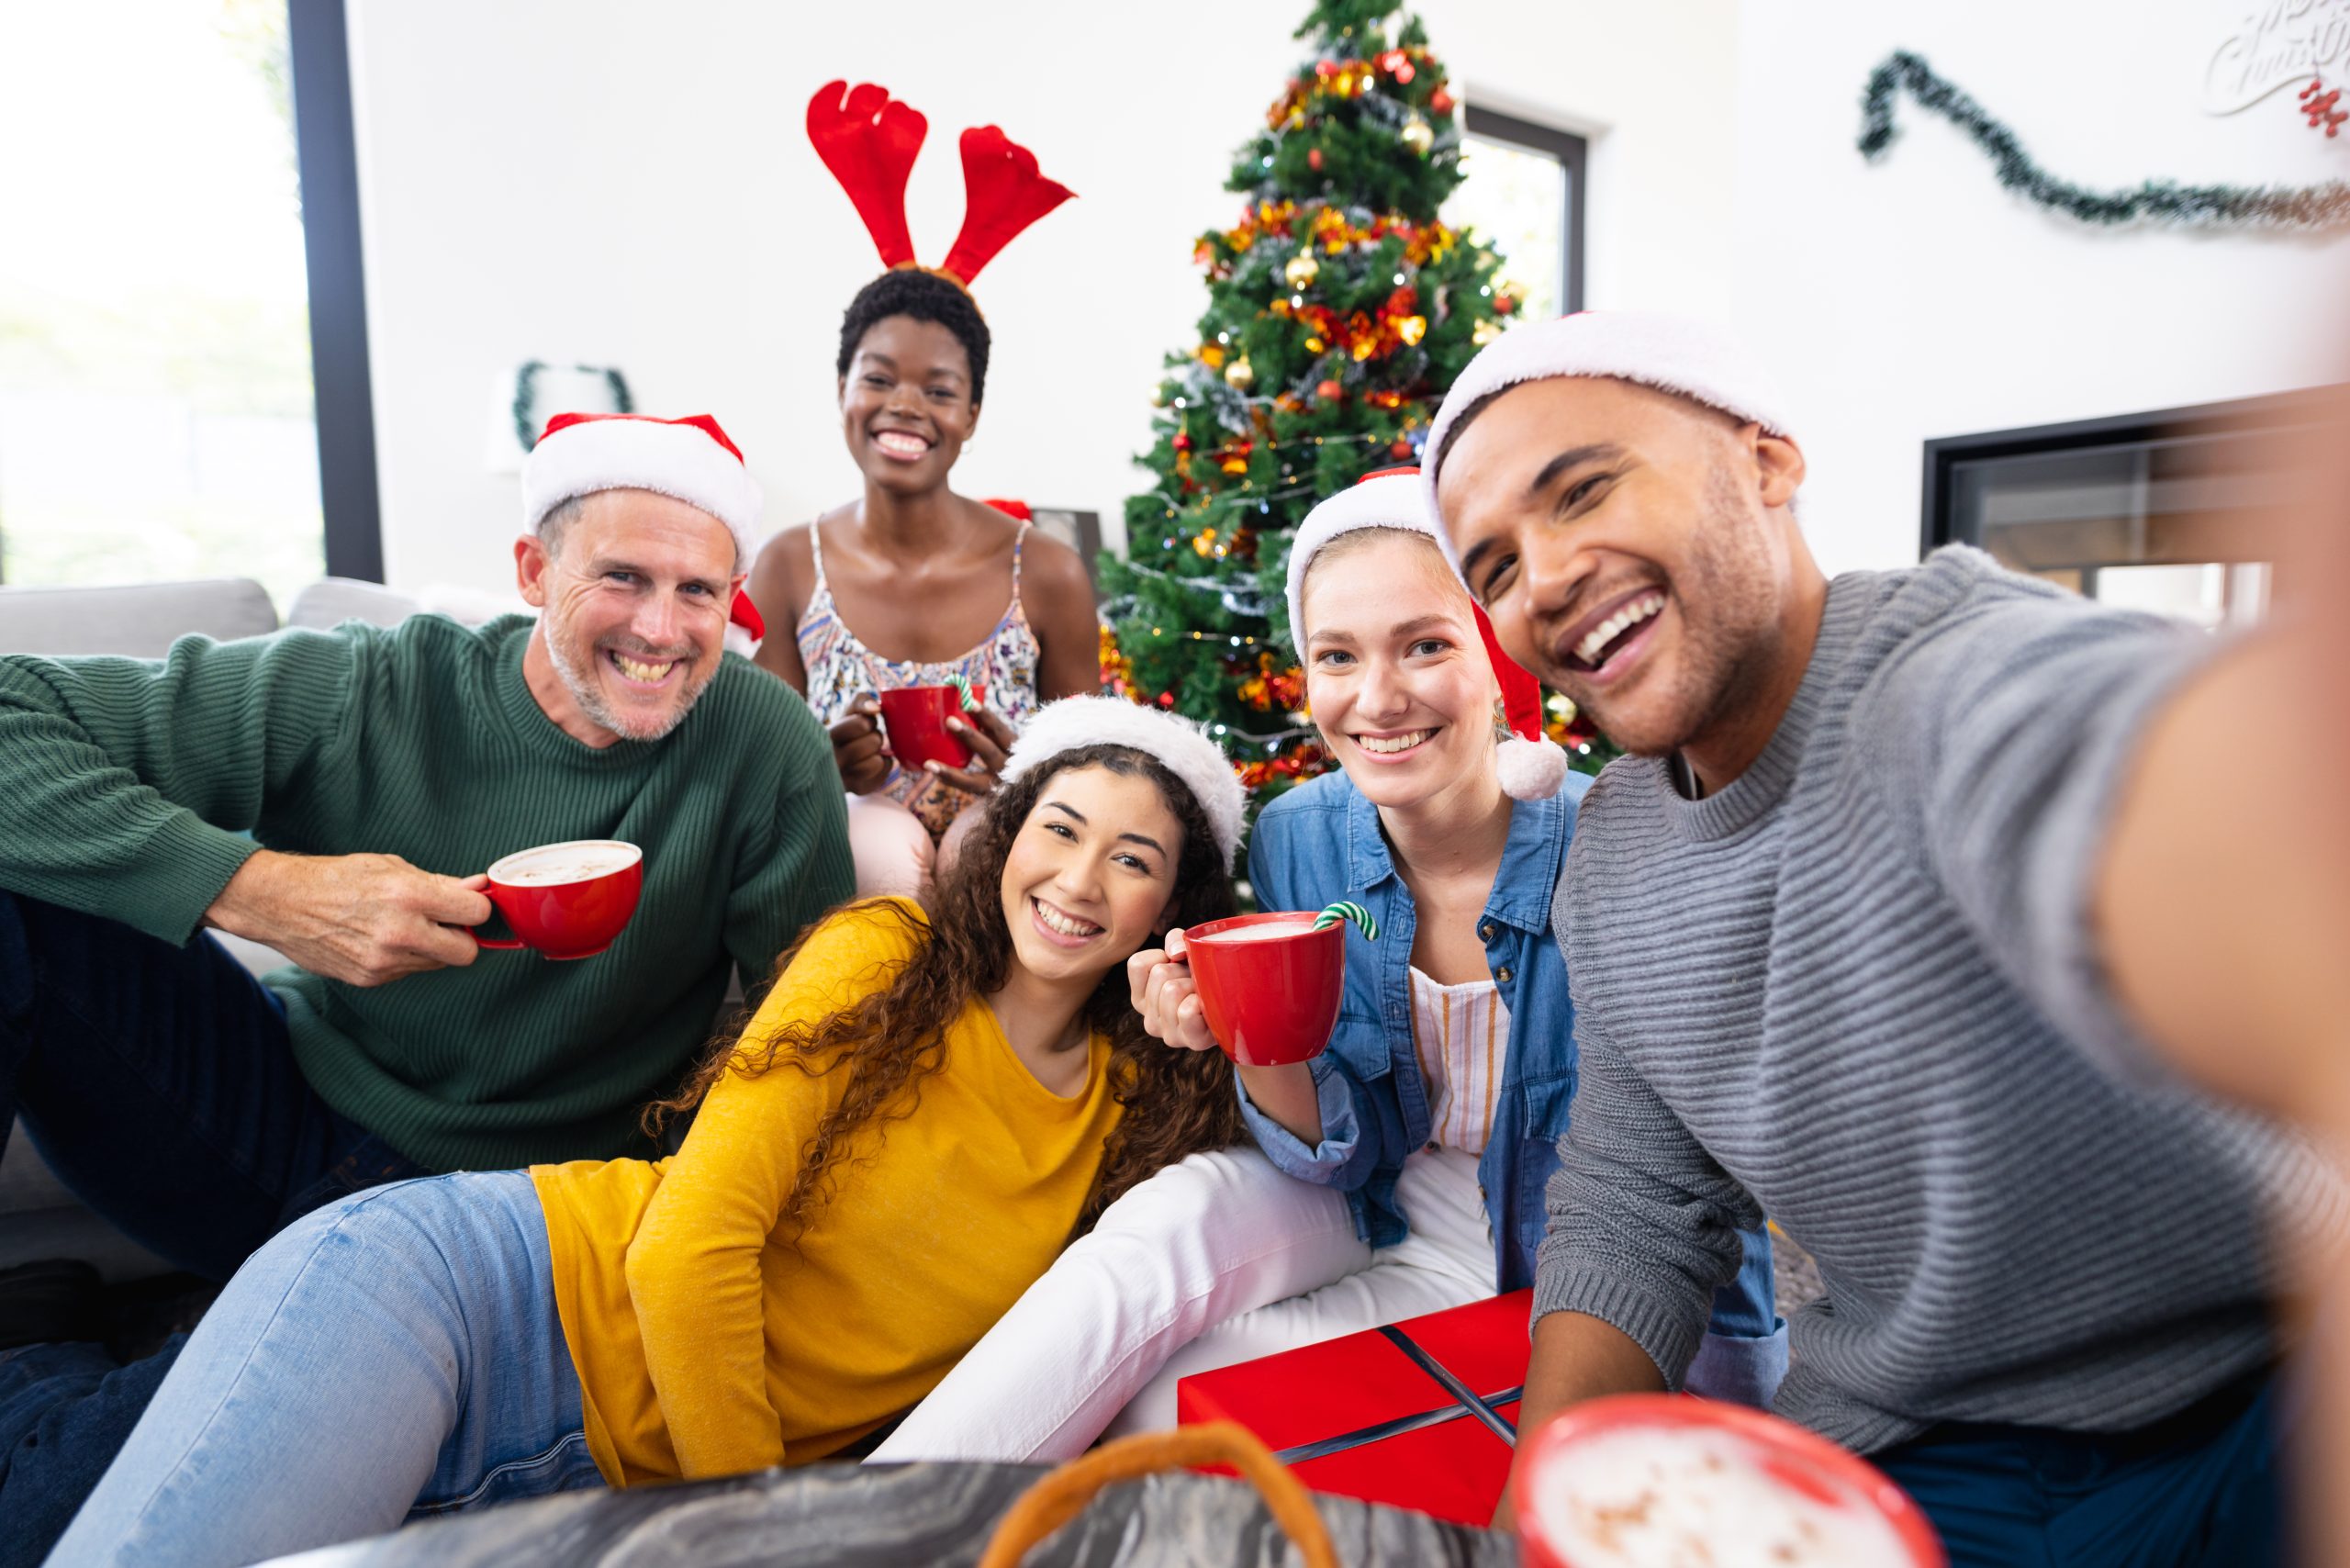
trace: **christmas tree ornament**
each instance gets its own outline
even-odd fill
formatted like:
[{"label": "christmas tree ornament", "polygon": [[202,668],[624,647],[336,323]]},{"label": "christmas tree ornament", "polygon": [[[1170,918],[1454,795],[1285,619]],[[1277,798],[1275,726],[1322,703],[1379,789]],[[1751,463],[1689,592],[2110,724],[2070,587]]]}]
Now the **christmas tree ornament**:
[{"label": "christmas tree ornament", "polygon": [[1449,114],[1455,106],[1455,100],[1444,87],[1438,87],[1430,96],[1428,106],[1431,112],[1440,116]]},{"label": "christmas tree ornament", "polygon": [[1427,119],[1414,112],[1407,118],[1398,137],[1406,147],[1416,154],[1425,157],[1431,151],[1434,140],[1433,129]]},{"label": "christmas tree ornament", "polygon": [[1472,330],[1472,344],[1481,350],[1492,344],[1503,335],[1503,329],[1497,321],[1489,319],[1477,321]]},{"label": "christmas tree ornament", "polygon": [[[819,89],[807,106],[806,129],[811,144],[863,219],[886,267],[918,266],[903,208],[907,183],[928,129],[925,118],[877,84],[834,81]],[[995,125],[967,129],[958,140],[966,187],[965,220],[942,265],[930,269],[968,288],[982,269],[1015,237],[1073,196],[1068,188],[1042,175],[1034,153],[1009,140]]]},{"label": "christmas tree ornament", "polygon": [[1254,385],[1255,374],[1249,360],[1244,355],[1232,361],[1224,370],[1224,378],[1227,385],[1236,390],[1246,392]]},{"label": "christmas tree ornament", "polygon": [[1395,323],[1397,336],[1405,346],[1416,346],[1422,340],[1427,329],[1427,320],[1423,317],[1416,314],[1400,318]]},{"label": "christmas tree ornament", "polygon": [[1187,432],[1178,432],[1172,439],[1173,449],[1179,453],[1188,454],[1193,450],[1195,443],[1193,438]]},{"label": "christmas tree ornament", "polygon": [[[1363,528],[1382,528],[1419,533],[1433,540],[1458,572],[1457,561],[1437,521],[1431,496],[1416,467],[1383,469],[1317,504],[1295,532],[1287,567],[1286,594],[1293,638],[1302,625],[1303,588],[1314,556],[1333,540]],[[1504,791],[1515,800],[1545,799],[1557,792],[1569,768],[1566,752],[1544,734],[1541,694],[1536,678],[1513,661],[1498,644],[1483,608],[1471,605],[1501,697],[1509,732],[1499,743],[1495,761]]]},{"label": "christmas tree ornament", "polygon": [[1307,155],[1307,162],[1310,169],[1317,173],[1322,172],[1325,164],[1324,151],[1319,146],[1309,149]]},{"label": "christmas tree ornament", "polygon": [[1320,263],[1310,251],[1302,250],[1284,265],[1283,277],[1292,290],[1302,291],[1312,286],[1319,276]]},{"label": "christmas tree ornament", "polygon": [[1516,295],[1505,291],[1497,291],[1493,299],[1493,308],[1495,316],[1506,316],[1515,312],[1521,301]]},{"label": "christmas tree ornament", "polygon": [[1340,382],[1334,378],[1326,378],[1318,383],[1315,390],[1316,398],[1325,403],[1336,402],[1344,396],[1344,389]]}]

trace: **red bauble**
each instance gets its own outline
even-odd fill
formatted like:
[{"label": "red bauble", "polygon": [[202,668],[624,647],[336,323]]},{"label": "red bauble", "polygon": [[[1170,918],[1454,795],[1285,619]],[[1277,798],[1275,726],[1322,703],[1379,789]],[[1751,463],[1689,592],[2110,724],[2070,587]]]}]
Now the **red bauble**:
[{"label": "red bauble", "polygon": [[1438,88],[1430,97],[1428,106],[1431,112],[1438,115],[1449,114],[1455,106],[1455,102],[1449,94],[1444,88]]},{"label": "red bauble", "polygon": [[1316,62],[1314,69],[1315,76],[1326,81],[1337,73],[1337,66],[1334,61],[1325,59]]},{"label": "red bauble", "polygon": [[1516,297],[1506,294],[1501,294],[1494,297],[1493,308],[1495,316],[1506,316],[1514,313],[1518,302]]},{"label": "red bauble", "polygon": [[1408,461],[1414,454],[1411,442],[1405,439],[1399,439],[1391,444],[1390,455],[1400,462]]},{"label": "red bauble", "polygon": [[1316,173],[1321,172],[1324,166],[1324,154],[1319,146],[1309,150],[1307,160],[1310,168]]},{"label": "red bauble", "polygon": [[1344,396],[1344,389],[1341,384],[1334,378],[1322,380],[1315,388],[1315,394],[1318,399],[1326,402],[1337,401]]},{"label": "red bauble", "polygon": [[1164,710],[1171,710],[1175,703],[1175,694],[1169,690],[1161,692],[1156,700],[1158,707]]},{"label": "red bauble", "polygon": [[1188,432],[1178,432],[1174,437],[1172,442],[1173,449],[1180,453],[1189,453],[1194,449],[1194,442]]}]

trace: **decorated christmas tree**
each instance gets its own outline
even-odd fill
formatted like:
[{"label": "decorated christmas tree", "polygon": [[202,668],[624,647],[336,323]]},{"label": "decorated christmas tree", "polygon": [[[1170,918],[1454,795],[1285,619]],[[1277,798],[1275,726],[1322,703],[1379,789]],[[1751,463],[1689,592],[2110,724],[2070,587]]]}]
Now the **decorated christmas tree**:
[{"label": "decorated christmas tree", "polygon": [[[1438,210],[1461,180],[1459,114],[1420,22],[1389,0],[1319,0],[1298,33],[1315,51],[1268,109],[1264,127],[1239,152],[1227,185],[1247,198],[1236,225],[1202,235],[1195,248],[1210,293],[1194,347],[1171,356],[1157,395],[1156,442],[1139,460],[1154,483],[1126,502],[1127,560],[1103,559],[1103,675],[1113,689],[1207,722],[1260,800],[1328,766],[1303,711],[1303,680],[1286,622],[1283,585],[1290,534],[1315,501],[1379,469],[1413,463],[1445,389],[1519,306],[1518,297],[1496,280],[1499,254],[1441,223]],[[1587,731],[1565,735],[1579,767],[1595,763]],[[1553,699],[1562,729],[1572,716]]]}]

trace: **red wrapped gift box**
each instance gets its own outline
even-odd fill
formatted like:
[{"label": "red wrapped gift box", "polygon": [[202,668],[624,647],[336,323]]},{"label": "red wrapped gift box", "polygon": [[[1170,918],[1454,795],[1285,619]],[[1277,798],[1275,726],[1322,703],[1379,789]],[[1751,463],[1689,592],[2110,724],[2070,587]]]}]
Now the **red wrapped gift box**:
[{"label": "red wrapped gift box", "polygon": [[1516,1415],[1528,1361],[1531,1290],[1522,1291],[1181,1379],[1178,1384],[1178,1419],[1186,1424],[1222,1419],[1237,1421],[1261,1439],[1309,1489],[1416,1510],[1480,1529],[1489,1525],[1512,1463]]}]

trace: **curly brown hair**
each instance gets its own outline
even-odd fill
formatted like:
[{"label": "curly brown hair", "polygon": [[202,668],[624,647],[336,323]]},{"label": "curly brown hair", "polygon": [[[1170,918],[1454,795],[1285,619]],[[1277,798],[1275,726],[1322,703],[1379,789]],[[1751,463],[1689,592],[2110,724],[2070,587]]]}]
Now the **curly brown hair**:
[{"label": "curly brown hair", "polygon": [[[1154,757],[1130,747],[1095,744],[1061,753],[994,792],[935,892],[927,927],[903,903],[867,902],[841,907],[887,910],[916,938],[916,950],[889,986],[814,1024],[792,1025],[770,1036],[722,1042],[675,1097],[647,1109],[647,1130],[699,1103],[723,1072],[758,1076],[783,1061],[811,1077],[846,1069],[847,1088],[803,1148],[800,1172],[778,1221],[803,1231],[861,1129],[912,1114],[921,1080],[944,1065],[944,1034],[974,996],[989,994],[1003,984],[1014,954],[1000,887],[1013,843],[1049,780],[1064,773],[1091,767],[1151,780],[1183,831],[1169,905],[1151,938],[1234,913],[1233,890],[1210,824],[1189,789]],[[1176,1049],[1148,1036],[1131,1004],[1124,963],[1108,970],[1080,1009],[1085,1025],[1112,1042],[1111,1091],[1124,1109],[1072,1236],[1086,1233],[1110,1203],[1146,1177],[1195,1151],[1228,1147],[1246,1138],[1228,1059],[1221,1052]],[[777,962],[779,976],[808,939],[805,933]]]}]

